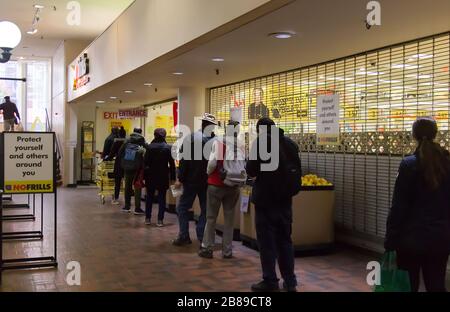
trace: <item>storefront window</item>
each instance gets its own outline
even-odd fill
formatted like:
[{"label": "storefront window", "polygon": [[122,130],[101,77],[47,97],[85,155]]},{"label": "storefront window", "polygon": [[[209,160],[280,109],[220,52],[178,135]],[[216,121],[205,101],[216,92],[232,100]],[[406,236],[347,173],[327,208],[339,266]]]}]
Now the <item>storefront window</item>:
[{"label": "storefront window", "polygon": [[[435,118],[440,130],[437,140],[443,146],[450,150],[450,98],[449,94],[450,74],[450,33],[446,33],[329,62],[212,89],[210,93],[210,111],[225,123],[230,117],[230,108],[243,107],[243,131],[248,132],[247,143],[252,142],[251,133],[258,118],[265,116],[271,117],[292,138],[298,143],[301,149],[303,172],[316,174],[334,183],[336,198],[335,220],[339,228],[381,238],[384,236],[387,217],[400,162],[403,156],[414,152],[415,144],[411,134],[412,123],[420,116],[431,116]],[[339,94],[340,100],[340,139],[337,145],[318,145],[316,135],[316,108],[317,96],[326,94]]]},{"label": "storefront window", "polygon": [[[11,61],[5,64],[0,64],[0,78],[17,78],[19,79],[26,78],[27,82],[7,80],[0,80],[0,101],[3,101],[4,96],[10,96],[12,101],[16,103],[25,129],[31,131],[46,131],[46,113],[45,108],[49,109],[51,105],[50,94],[50,62],[46,60],[40,61],[29,61],[20,61],[22,62]],[[3,116],[0,114],[0,122],[3,122]]]}]

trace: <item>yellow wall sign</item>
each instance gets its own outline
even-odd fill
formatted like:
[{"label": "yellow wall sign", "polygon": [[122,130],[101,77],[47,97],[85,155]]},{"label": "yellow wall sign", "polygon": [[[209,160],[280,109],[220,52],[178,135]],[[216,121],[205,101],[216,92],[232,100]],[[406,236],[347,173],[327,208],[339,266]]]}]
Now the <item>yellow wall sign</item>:
[{"label": "yellow wall sign", "polygon": [[132,128],[132,121],[128,119],[114,119],[109,121],[110,127],[109,125],[109,129],[111,132],[112,128],[117,127],[117,128],[124,127],[127,133],[128,134],[132,133],[133,129]]}]

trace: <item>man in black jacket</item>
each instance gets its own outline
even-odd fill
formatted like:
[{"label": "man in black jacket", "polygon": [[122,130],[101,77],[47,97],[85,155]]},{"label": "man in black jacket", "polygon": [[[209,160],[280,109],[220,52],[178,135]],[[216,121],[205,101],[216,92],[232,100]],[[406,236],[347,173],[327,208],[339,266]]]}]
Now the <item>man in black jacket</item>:
[{"label": "man in black jacket", "polygon": [[[286,163],[286,155],[297,162],[297,166],[301,168],[298,145],[285,136],[283,130],[276,128],[274,122],[268,118],[263,118],[258,121],[257,126],[258,137],[254,143],[246,169],[249,177],[256,178],[253,188],[251,201],[255,206],[255,220],[258,244],[260,249],[260,257],[263,273],[263,281],[252,286],[252,291],[278,291],[279,287],[276,271],[276,262],[278,258],[279,268],[284,281],[284,289],[291,292],[296,292],[297,281],[294,271],[294,254],[291,236],[292,232],[292,196],[284,191],[289,188],[286,184],[287,179],[285,167]],[[271,158],[267,161],[262,160],[262,149],[265,145]],[[277,162],[274,170],[264,168],[273,161]],[[279,146],[274,140],[279,139]]]},{"label": "man in black jacket", "polygon": [[156,190],[158,193],[158,199],[159,209],[157,226],[162,228],[166,206],[166,194],[169,187],[169,183],[171,180],[174,184],[176,177],[176,171],[174,159],[172,158],[171,151],[171,146],[166,143],[166,130],[161,128],[154,131],[154,140],[147,147],[144,163],[145,169],[145,184],[147,189],[146,206],[146,224],[149,225],[151,224],[152,209],[155,192]]},{"label": "man in black jacket", "polygon": [[[179,165],[177,187],[183,186],[183,193],[180,199],[177,209],[179,224],[179,235],[172,243],[176,246],[180,246],[192,244],[189,233],[189,211],[192,207],[195,199],[198,195],[201,211],[196,230],[198,240],[202,242],[206,221],[206,205],[207,183],[208,178],[207,169],[209,155],[204,155],[203,151],[205,146],[214,135],[213,133],[207,133],[208,128],[217,124],[215,117],[210,114],[204,114],[202,121],[202,129],[188,136],[184,141],[180,152],[182,156]],[[202,151],[195,151],[197,147],[202,147]]]},{"label": "man in black jacket", "polygon": [[4,130],[5,132],[10,131],[14,131],[14,127],[16,120],[16,118],[20,120],[20,115],[17,108],[16,104],[10,101],[10,98],[11,97],[7,96],[4,98],[5,102],[4,103],[0,105],[0,110],[3,111],[4,125]]},{"label": "man in black jacket", "polygon": [[119,138],[119,130],[117,127],[113,127],[109,136],[105,139],[103,151],[102,155],[102,159],[105,160],[109,160],[109,156],[111,152],[112,147],[114,144],[114,140],[117,138]]}]

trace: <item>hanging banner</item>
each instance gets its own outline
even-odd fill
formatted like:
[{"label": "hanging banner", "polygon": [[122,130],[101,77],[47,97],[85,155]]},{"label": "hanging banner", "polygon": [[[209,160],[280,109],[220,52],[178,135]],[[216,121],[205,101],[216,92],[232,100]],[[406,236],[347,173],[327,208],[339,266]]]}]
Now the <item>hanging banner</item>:
[{"label": "hanging banner", "polygon": [[340,145],[339,138],[340,133],[339,124],[340,98],[338,94],[331,95],[322,95],[317,97],[317,145]]},{"label": "hanging banner", "polygon": [[4,193],[9,194],[51,193],[55,191],[55,170],[54,156],[55,146],[54,133],[21,133],[18,132],[14,133],[4,133],[4,175],[3,179],[4,185]]}]

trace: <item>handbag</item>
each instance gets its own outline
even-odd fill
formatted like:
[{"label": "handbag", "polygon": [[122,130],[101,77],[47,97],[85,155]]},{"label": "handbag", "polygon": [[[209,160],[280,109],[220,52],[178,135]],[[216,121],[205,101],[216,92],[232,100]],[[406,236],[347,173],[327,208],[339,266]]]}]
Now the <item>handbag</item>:
[{"label": "handbag", "polygon": [[393,252],[386,252],[383,256],[381,264],[381,284],[374,287],[374,292],[411,292],[411,288],[409,276],[409,273],[406,271],[398,269],[397,265],[396,252],[392,251]]},{"label": "handbag", "polygon": [[141,189],[145,187],[144,178],[144,168],[141,168],[137,173],[134,180],[134,188],[137,189]]}]

